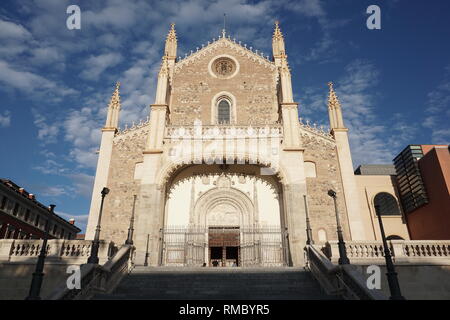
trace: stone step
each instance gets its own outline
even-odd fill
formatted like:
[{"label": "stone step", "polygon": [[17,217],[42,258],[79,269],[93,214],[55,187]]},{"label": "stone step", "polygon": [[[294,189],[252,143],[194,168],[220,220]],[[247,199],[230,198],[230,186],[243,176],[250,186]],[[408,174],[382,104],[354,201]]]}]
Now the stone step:
[{"label": "stone step", "polygon": [[118,287],[110,294],[98,294],[93,298],[98,299],[124,300],[129,299],[172,300],[220,300],[224,299],[239,300],[253,299],[258,300],[266,300],[335,299],[336,297],[327,296],[322,290],[310,273],[302,269],[282,267],[276,268],[241,268],[237,267],[227,268],[196,268],[144,267],[140,266],[136,268],[122,280]]}]

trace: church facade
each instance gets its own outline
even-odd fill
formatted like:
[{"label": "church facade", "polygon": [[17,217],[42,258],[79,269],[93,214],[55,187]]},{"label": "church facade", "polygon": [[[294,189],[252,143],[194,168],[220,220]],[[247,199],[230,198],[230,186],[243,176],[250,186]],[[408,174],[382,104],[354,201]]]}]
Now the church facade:
[{"label": "church facade", "polygon": [[327,132],[299,121],[298,103],[293,100],[291,77],[283,36],[277,23],[272,38],[273,55],[271,59],[231,38],[223,31],[220,37],[183,59],[177,57],[177,35],[173,24],[167,37],[158,79],[155,102],[150,107],[150,119],[122,132],[118,127],[120,107],[119,83],[112,96],[102,136],[86,235],[86,239],[93,239],[99,215],[102,187],[108,187],[110,191],[105,200],[101,222],[101,238],[121,243],[126,240],[131,214],[135,217],[133,242],[136,248],[136,264],[163,265],[206,266],[303,266],[306,237],[306,218],[308,213],[314,241],[336,240],[336,214],[333,199],[326,193],[331,189],[337,193],[337,209],[346,240],[374,240],[376,234],[362,207],[361,191],[354,175],[347,129],[344,124],[341,107],[331,82],[329,86],[328,113],[331,129]]}]

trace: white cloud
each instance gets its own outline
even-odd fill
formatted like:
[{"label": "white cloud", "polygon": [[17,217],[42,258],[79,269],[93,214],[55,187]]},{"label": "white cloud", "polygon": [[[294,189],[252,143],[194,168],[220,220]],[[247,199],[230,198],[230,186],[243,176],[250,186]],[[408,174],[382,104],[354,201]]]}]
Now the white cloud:
[{"label": "white cloud", "polygon": [[53,102],[58,100],[65,96],[77,94],[77,91],[62,85],[57,84],[55,81],[49,80],[40,75],[25,70],[21,70],[17,67],[14,66],[3,60],[0,60],[0,75],[1,73],[0,82],[4,89],[11,88],[33,95],[40,96],[38,97],[46,96],[52,100]]},{"label": "white cloud", "polygon": [[[56,174],[54,175],[62,174],[68,171],[68,169],[64,167],[64,165],[52,159],[46,159],[41,165],[35,166],[32,168],[46,175],[51,174]],[[50,152],[46,151],[47,152],[43,155],[46,156],[53,156],[55,155]]]},{"label": "white cloud", "polygon": [[73,190],[74,192],[83,196],[87,198],[90,198],[92,191],[94,180],[94,176],[89,175],[84,173],[74,173],[72,174],[67,174],[66,176],[72,180],[73,184]]},{"label": "white cloud", "polygon": [[40,189],[39,193],[43,196],[53,197],[57,197],[63,195],[67,195],[68,193],[65,187],[63,186],[45,186]]},{"label": "white cloud", "polygon": [[60,216],[66,220],[72,219],[72,217],[75,221],[75,226],[81,229],[82,231],[79,233],[84,233],[86,229],[89,215],[80,213],[74,214],[59,211],[55,211],[56,214]]},{"label": "white cloud", "polygon": [[[349,129],[349,137],[354,167],[361,164],[392,163],[392,159],[405,145],[409,143],[417,130],[413,124],[407,123],[399,113],[388,114],[382,119],[378,116],[377,107],[379,93],[376,88],[380,78],[380,74],[376,67],[368,61],[362,60],[355,60],[346,66],[344,76],[335,83],[335,88],[343,111],[344,123]],[[319,120],[319,126],[324,124],[329,127],[327,116],[327,97],[328,91],[325,85],[320,88],[306,88],[302,97],[304,104],[300,108],[300,115],[310,119]]]},{"label": "white cloud", "polygon": [[310,17],[324,17],[326,14],[321,1],[319,0],[302,0],[294,2],[289,1],[287,5],[288,5],[290,9],[294,11]]},{"label": "white cloud", "polygon": [[37,138],[44,144],[56,143],[59,132],[59,128],[60,126],[58,122],[54,121],[48,121],[47,118],[36,109],[32,109],[32,113],[34,118],[34,124],[38,129],[38,133]]},{"label": "white cloud", "polygon": [[85,79],[92,80],[98,80],[99,76],[107,69],[115,66],[122,61],[122,55],[118,53],[108,53],[95,56],[91,56],[85,61],[85,65],[84,69],[81,73],[80,76]]},{"label": "white cloud", "polygon": [[4,114],[0,114],[0,128],[5,128],[10,126],[11,122],[11,115],[9,110],[7,110],[2,113]]},{"label": "white cloud", "polygon": [[30,32],[22,26],[22,25],[0,19],[0,39],[3,40],[7,39],[22,40],[26,40],[32,38],[32,36]]},{"label": "white cloud", "polygon": [[446,69],[444,80],[432,91],[428,95],[428,100],[426,105],[425,114],[426,115],[425,120],[422,124],[423,126],[431,131],[431,143],[436,144],[450,144],[450,131],[449,127],[450,119],[450,64]]}]

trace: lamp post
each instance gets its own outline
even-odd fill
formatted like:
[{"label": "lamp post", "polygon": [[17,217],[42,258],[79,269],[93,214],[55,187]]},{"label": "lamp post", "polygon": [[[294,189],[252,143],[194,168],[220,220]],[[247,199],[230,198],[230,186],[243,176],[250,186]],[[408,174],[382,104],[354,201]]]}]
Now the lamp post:
[{"label": "lamp post", "polygon": [[105,196],[109,193],[110,190],[108,188],[104,187],[101,192],[101,204],[99,213],[98,222],[96,228],[94,239],[92,243],[91,253],[87,261],[87,263],[89,263],[98,264],[99,260],[98,255],[99,246],[100,228],[102,213],[104,200]]},{"label": "lamp post", "polygon": [[379,205],[375,205],[375,210],[378,220],[382,239],[386,264],[387,273],[386,273],[390,291],[391,294],[390,299],[393,300],[405,300],[401,293],[401,290],[399,284],[397,275],[388,246],[385,234],[384,228],[379,209]]},{"label": "lamp post", "polygon": [[307,239],[306,243],[307,245],[314,244],[314,242],[312,238],[312,230],[310,224],[309,215],[309,211],[307,203],[307,196],[305,195],[303,195],[305,208],[306,220],[306,227]]},{"label": "lamp post", "polygon": [[148,266],[148,260],[149,254],[148,250],[149,242],[149,234],[147,234],[146,252],[145,255],[144,266]]},{"label": "lamp post", "polygon": [[[43,273],[46,255],[47,247],[48,235],[50,223],[49,222],[50,219],[48,219],[44,228],[44,232],[43,241],[38,259],[36,266],[35,271],[32,275],[32,280],[29,292],[29,294],[26,298],[26,300],[41,300],[40,293],[41,288],[43,280],[44,273]],[[53,214],[54,212],[55,205],[51,204],[49,207],[50,212]]]},{"label": "lamp post", "polygon": [[328,192],[328,195],[333,198],[334,202],[336,219],[337,227],[338,242],[339,256],[340,256],[338,262],[341,265],[346,264],[350,264],[350,262],[347,256],[346,249],[341,226],[340,221],[337,204],[336,196],[336,192],[330,189]]},{"label": "lamp post", "polygon": [[129,245],[133,245],[133,237],[134,227],[133,229],[134,223],[135,205],[137,196],[135,194],[134,196],[133,203],[132,216],[131,214],[130,225],[128,231],[128,236],[126,242],[125,240],[125,244]]}]

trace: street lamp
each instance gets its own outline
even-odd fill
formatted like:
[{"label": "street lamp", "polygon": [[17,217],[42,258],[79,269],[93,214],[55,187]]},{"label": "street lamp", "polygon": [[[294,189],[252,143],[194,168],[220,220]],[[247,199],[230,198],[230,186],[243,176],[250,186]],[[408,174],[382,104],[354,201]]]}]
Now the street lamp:
[{"label": "street lamp", "polygon": [[148,266],[148,260],[149,254],[148,250],[149,242],[149,234],[147,234],[146,252],[145,255],[144,266]]},{"label": "street lamp", "polygon": [[[44,273],[43,273],[46,255],[47,247],[48,235],[50,224],[50,218],[46,220],[46,224],[44,228],[44,232],[43,241],[38,259],[36,266],[35,271],[32,275],[32,280],[29,292],[29,294],[26,298],[26,300],[41,300],[40,293],[41,288],[43,280]],[[56,205],[51,204],[49,207],[50,212],[54,215],[54,209]]]},{"label": "street lamp", "polygon": [[101,192],[101,198],[102,196],[100,210],[99,214],[98,221],[96,228],[94,239],[92,243],[91,253],[87,261],[87,263],[89,263],[98,264],[99,260],[98,255],[99,246],[100,228],[102,213],[104,200],[105,196],[109,193],[110,190],[108,188],[104,187]]},{"label": "street lamp", "polygon": [[125,240],[125,244],[132,245],[133,245],[133,237],[134,227],[133,229],[134,223],[135,205],[137,196],[135,194],[134,196],[133,203],[132,216],[131,214],[130,225],[128,231],[128,236],[126,242]]},{"label": "street lamp", "polygon": [[375,205],[375,211],[378,218],[379,225],[383,244],[385,261],[386,261],[386,265],[387,273],[386,273],[390,291],[391,294],[390,299],[393,300],[404,300],[406,299],[402,296],[397,276],[390,252],[387,242],[379,208],[379,205]]},{"label": "street lamp", "polygon": [[338,262],[341,265],[346,264],[350,264],[350,262],[347,256],[346,249],[341,226],[340,221],[337,204],[336,196],[336,192],[330,189],[328,192],[328,195],[333,198],[334,202],[336,219],[337,227],[338,242],[339,256],[340,256]]},{"label": "street lamp", "polygon": [[305,210],[306,218],[306,227],[307,239],[306,243],[307,245],[314,244],[314,242],[312,238],[312,230],[310,224],[309,215],[309,211],[307,203],[307,196],[305,195],[303,195],[304,199]]}]

